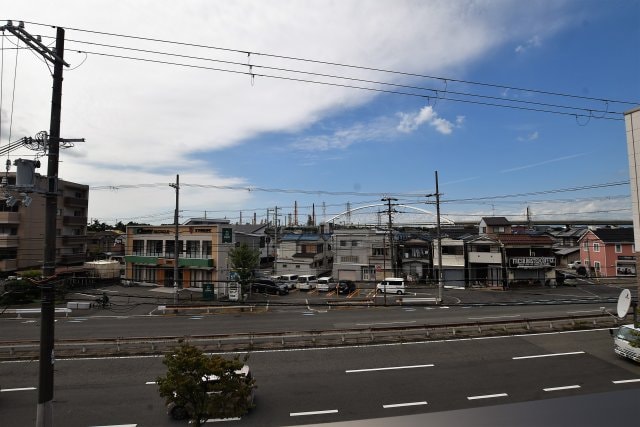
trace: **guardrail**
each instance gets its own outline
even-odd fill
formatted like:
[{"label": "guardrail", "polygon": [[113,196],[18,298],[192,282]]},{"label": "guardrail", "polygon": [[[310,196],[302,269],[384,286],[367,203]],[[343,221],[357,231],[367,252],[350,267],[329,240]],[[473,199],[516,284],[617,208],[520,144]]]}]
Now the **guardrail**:
[{"label": "guardrail", "polygon": [[[457,323],[440,323],[394,327],[379,327],[281,332],[253,332],[230,334],[175,336],[99,338],[93,339],[58,339],[55,343],[56,357],[74,357],[115,355],[119,356],[149,354],[162,354],[183,341],[196,345],[205,351],[218,352],[232,352],[265,349],[342,346],[378,343],[390,343],[422,341],[485,336],[494,336],[608,327],[619,326],[623,321],[603,310],[602,314],[559,317],[533,318],[517,320],[504,320]],[[30,358],[35,359],[39,355],[39,340],[0,341],[0,360],[6,360]]]},{"label": "guardrail", "polygon": [[[24,308],[22,309],[8,309],[3,312],[5,313],[12,314],[16,314],[18,318],[22,318],[21,315],[24,314],[41,314],[41,308]],[[68,315],[72,310],[68,308],[55,308],[55,313],[64,313],[66,318]]]}]

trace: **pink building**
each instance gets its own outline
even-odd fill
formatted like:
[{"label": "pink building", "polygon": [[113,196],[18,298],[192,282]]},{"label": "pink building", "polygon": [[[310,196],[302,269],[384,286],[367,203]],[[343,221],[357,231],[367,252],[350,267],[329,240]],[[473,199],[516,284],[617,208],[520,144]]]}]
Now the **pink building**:
[{"label": "pink building", "polygon": [[580,249],[580,259],[583,265],[586,266],[591,275],[599,277],[631,277],[636,276],[636,261],[634,243],[634,236],[632,228],[601,228],[594,230],[589,230],[579,239]]}]

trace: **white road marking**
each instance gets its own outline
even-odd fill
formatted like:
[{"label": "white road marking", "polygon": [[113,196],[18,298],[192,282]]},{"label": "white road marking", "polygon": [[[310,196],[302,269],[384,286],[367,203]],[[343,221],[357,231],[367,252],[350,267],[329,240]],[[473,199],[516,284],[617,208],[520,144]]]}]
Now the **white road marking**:
[{"label": "white road marking", "polygon": [[627,383],[640,382],[640,378],[635,379],[623,380],[612,381],[613,384],[622,384]]},{"label": "white road marking", "polygon": [[16,388],[4,389],[0,389],[0,392],[7,392],[24,391],[29,391],[36,390],[36,388],[34,387],[25,387],[23,388]]},{"label": "white road marking", "polygon": [[383,325],[402,324],[412,323],[416,323],[416,321],[394,321],[390,322],[383,322],[363,323],[358,323],[355,325],[360,326],[364,326]]},{"label": "white road marking", "polygon": [[233,417],[235,418],[231,418],[213,419],[208,419],[204,422],[207,423],[226,422],[229,421],[238,421],[242,419],[238,417]]},{"label": "white road marking", "polygon": [[467,397],[468,400],[472,400],[485,399],[501,397],[506,397],[509,395],[506,393],[497,393],[499,394],[483,395],[475,396],[471,396]]},{"label": "white road marking", "polygon": [[94,427],[135,427],[138,425],[136,424],[123,424],[119,425],[109,425],[95,426],[91,426]]},{"label": "white road marking", "polygon": [[419,365],[403,366],[392,367],[374,368],[364,369],[350,370],[346,370],[345,373],[352,373],[369,372],[380,371],[391,370],[410,369],[419,368],[432,367],[435,365],[431,364],[427,364],[423,365]]},{"label": "white road marking", "polygon": [[306,412],[290,413],[290,417],[301,416],[316,415],[329,414],[338,413],[338,409],[332,409],[334,410],[330,410],[314,411]]},{"label": "white road marking", "polygon": [[572,311],[567,311],[567,314],[572,314],[591,313],[600,313],[604,310],[600,309],[593,309],[595,310],[590,310]]},{"label": "white road marking", "polygon": [[582,387],[578,385],[571,385],[569,386],[553,387],[549,388],[545,388],[542,390],[546,392],[563,390],[574,389],[578,389]]},{"label": "white road marking", "polygon": [[586,352],[582,351],[578,351],[574,352],[561,353],[545,354],[540,355],[524,356],[514,357],[511,359],[516,360],[530,359],[537,358],[552,357],[561,356],[572,355],[583,354]]},{"label": "white road marking", "polygon": [[157,383],[154,381],[149,381],[144,384],[146,385],[154,385]]},{"label": "white road marking", "polygon": [[504,315],[502,316],[497,316],[477,317],[470,317],[467,319],[474,320],[493,319],[510,318],[514,318],[521,317],[521,315]]},{"label": "white road marking", "polygon": [[94,427],[135,427],[138,425],[136,424],[123,424],[119,425],[109,425],[95,426],[91,426]]},{"label": "white road marking", "polygon": [[411,402],[405,403],[391,404],[383,405],[384,410],[385,409],[402,407],[415,406],[427,405],[428,403],[425,401],[422,401],[418,402]]}]

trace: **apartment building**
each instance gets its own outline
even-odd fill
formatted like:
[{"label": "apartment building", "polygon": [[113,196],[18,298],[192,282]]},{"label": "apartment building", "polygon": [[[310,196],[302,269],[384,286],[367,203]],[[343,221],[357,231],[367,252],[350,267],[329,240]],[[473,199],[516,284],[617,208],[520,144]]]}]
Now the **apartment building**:
[{"label": "apartment building", "polygon": [[[38,174],[33,175],[33,185],[16,187],[16,173],[8,172],[2,178],[3,183],[0,206],[0,272],[5,273],[42,268],[44,256],[45,232],[45,196],[44,192],[47,187],[47,178]],[[56,247],[56,266],[64,267],[84,264],[87,249],[86,234],[89,186],[62,180],[58,180],[58,190],[56,226],[57,230]]]}]

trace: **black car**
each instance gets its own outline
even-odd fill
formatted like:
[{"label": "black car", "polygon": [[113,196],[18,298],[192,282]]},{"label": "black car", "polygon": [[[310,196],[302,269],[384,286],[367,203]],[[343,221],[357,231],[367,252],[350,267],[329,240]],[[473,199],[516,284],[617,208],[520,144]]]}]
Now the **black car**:
[{"label": "black car", "polygon": [[338,284],[338,293],[341,294],[350,294],[356,290],[356,283],[350,280],[340,280]]},{"label": "black car", "polygon": [[275,294],[280,295],[285,295],[289,293],[289,290],[287,284],[266,279],[255,279],[251,286],[252,292],[257,293]]}]

